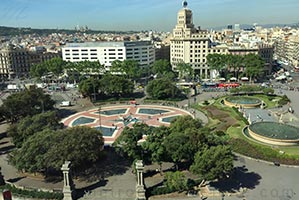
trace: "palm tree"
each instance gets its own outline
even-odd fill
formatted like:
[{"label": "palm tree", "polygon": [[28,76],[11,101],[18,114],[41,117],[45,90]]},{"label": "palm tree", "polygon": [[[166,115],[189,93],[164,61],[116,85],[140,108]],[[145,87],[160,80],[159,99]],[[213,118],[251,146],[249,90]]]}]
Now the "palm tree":
[{"label": "palm tree", "polygon": [[180,80],[184,78],[190,79],[193,78],[194,72],[192,66],[190,64],[183,62],[179,62],[176,66],[176,68],[179,72],[179,78]]},{"label": "palm tree", "polygon": [[216,71],[220,74],[224,73],[225,67],[224,68],[225,64],[224,66],[225,60],[225,55],[219,54],[209,54],[207,57],[207,64],[209,65],[210,69],[216,70]]}]

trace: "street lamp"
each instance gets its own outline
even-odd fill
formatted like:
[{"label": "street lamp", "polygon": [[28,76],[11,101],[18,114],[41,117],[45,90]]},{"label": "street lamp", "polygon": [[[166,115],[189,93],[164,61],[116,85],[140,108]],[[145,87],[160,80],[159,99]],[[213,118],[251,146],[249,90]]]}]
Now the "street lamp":
[{"label": "street lamp", "polygon": [[99,125],[101,129],[101,107],[100,105],[98,110],[99,114]]}]

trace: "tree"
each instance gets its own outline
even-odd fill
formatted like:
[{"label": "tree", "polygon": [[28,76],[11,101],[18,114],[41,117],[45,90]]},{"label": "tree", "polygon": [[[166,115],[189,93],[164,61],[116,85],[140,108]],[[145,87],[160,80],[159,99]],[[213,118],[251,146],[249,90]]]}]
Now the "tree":
[{"label": "tree", "polygon": [[116,61],[113,61],[111,66],[110,69],[111,73],[115,73],[119,75],[125,75],[126,78],[135,80],[139,78],[140,78],[141,72],[141,70],[139,66],[138,65],[137,61],[133,60],[126,60],[122,61],[118,60],[114,60]]},{"label": "tree", "polygon": [[30,75],[31,77],[40,78],[45,75],[49,72],[46,66],[47,65],[45,65],[42,63],[38,64],[36,64],[31,66],[30,69]]},{"label": "tree", "polygon": [[54,171],[59,172],[64,161],[68,160],[72,162],[73,172],[80,171],[90,166],[90,165],[98,160],[104,143],[101,132],[89,127],[76,127],[72,128],[55,131],[47,129],[41,132],[39,132],[28,138],[24,143],[21,148],[14,150],[11,156],[10,160],[16,167],[19,170],[33,173],[38,172],[43,173],[46,175]]},{"label": "tree", "polygon": [[169,161],[169,159],[167,157],[167,153],[166,148],[164,144],[165,139],[170,133],[170,131],[168,127],[162,126],[160,127],[154,128],[153,131],[149,132],[147,135],[146,141],[142,144],[142,146],[147,153],[149,156],[150,154],[150,160],[159,164],[160,168],[160,174],[162,171],[162,162],[165,161]]},{"label": "tree", "polygon": [[250,82],[252,82],[252,79],[260,75],[263,70],[264,64],[265,66],[265,62],[259,55],[253,54],[248,54],[244,56],[245,73],[246,73],[249,78],[250,76]]},{"label": "tree", "polygon": [[42,63],[34,65],[30,68],[30,75],[33,77],[40,78],[50,72],[53,73],[57,79],[59,75],[62,74],[62,73],[65,68],[67,63],[60,58],[59,57],[55,57]]},{"label": "tree", "polygon": [[117,138],[113,145],[119,153],[123,153],[127,155],[130,159],[134,160],[138,159],[142,159],[143,153],[141,146],[141,145],[138,144],[138,141],[142,139],[143,135],[144,135],[148,134],[151,129],[149,126],[143,123],[135,123],[132,128],[128,127],[127,127],[123,130],[121,135]]},{"label": "tree", "polygon": [[16,147],[21,147],[22,145],[28,138],[36,133],[46,129],[55,130],[61,129],[63,128],[63,124],[58,121],[60,121],[56,112],[52,111],[51,112],[47,112],[39,114],[32,116],[28,116],[19,121],[19,123],[11,125],[8,130],[8,135],[13,138],[12,139],[12,140]]},{"label": "tree", "polygon": [[214,180],[218,178],[222,178],[229,173],[230,173],[233,168],[233,155],[231,150],[228,146],[218,145],[219,146],[215,146],[208,148],[206,148],[202,151],[197,152],[194,159],[194,162],[190,168],[191,171],[195,174],[196,174],[204,180]]},{"label": "tree", "polygon": [[220,74],[224,72],[225,68],[225,55],[219,54],[208,54],[207,57],[207,64],[208,64],[210,69],[215,70]]},{"label": "tree", "polygon": [[176,67],[176,68],[179,72],[179,79],[184,79],[182,78],[189,79],[194,78],[193,75],[194,77],[194,72],[191,65],[183,62],[179,62]]},{"label": "tree", "polygon": [[181,92],[174,84],[171,80],[163,78],[159,79],[156,79],[149,82],[147,86],[146,91],[149,95],[151,98],[156,99],[162,100],[174,98],[180,98],[182,97],[182,93]]},{"label": "tree", "polygon": [[44,92],[40,89],[31,88],[11,95],[5,100],[3,102],[3,106],[2,104],[1,109],[4,113],[3,114],[5,118],[6,119],[12,122],[17,122],[18,120],[27,116],[33,116],[33,115],[54,109],[53,107],[55,103],[48,94],[44,94]]},{"label": "tree", "polygon": [[169,61],[164,59],[160,59],[162,60],[157,60],[153,63],[152,68],[152,72],[155,74],[163,75],[168,73],[171,72],[172,72],[172,67]]},{"label": "tree", "polygon": [[175,171],[177,172],[166,172],[165,177],[165,183],[164,183],[166,187],[172,191],[183,191],[187,189],[188,189],[187,179],[185,175],[181,172],[179,171]]},{"label": "tree", "polygon": [[134,83],[131,81],[122,76],[112,75],[104,75],[100,80],[99,85],[100,89],[99,87],[100,92],[108,96],[119,97],[128,96],[132,94],[134,90]]},{"label": "tree", "polygon": [[64,67],[65,69],[66,62],[61,59],[63,58],[56,57],[54,58],[53,58],[44,62],[44,64],[49,72],[51,72],[57,77],[61,74],[62,74]]},{"label": "tree", "polygon": [[[83,96],[87,97],[87,96],[91,99],[92,99],[92,95],[94,95],[94,96],[98,93],[100,85],[100,84],[99,80],[92,78],[87,78],[89,79],[82,80],[79,84],[79,90]],[[95,101],[95,98],[94,99]]]},{"label": "tree", "polygon": [[198,129],[202,128],[202,121],[199,119],[195,119],[190,116],[191,115],[188,115],[184,116],[179,116],[175,118],[172,122],[170,126],[170,130],[172,133],[177,132],[184,132],[186,130],[191,128]]},{"label": "tree", "polygon": [[194,153],[194,147],[191,142],[189,137],[183,132],[175,132],[168,135],[165,139],[164,143],[167,153],[168,157],[170,158],[172,162],[174,162],[177,168],[179,164],[183,161],[188,163],[192,162]]}]

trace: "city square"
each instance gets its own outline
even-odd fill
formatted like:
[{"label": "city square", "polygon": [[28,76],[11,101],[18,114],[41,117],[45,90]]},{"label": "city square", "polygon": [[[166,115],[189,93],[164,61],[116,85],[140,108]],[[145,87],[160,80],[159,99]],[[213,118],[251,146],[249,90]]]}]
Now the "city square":
[{"label": "city square", "polygon": [[297,2],[266,2],[254,0],[250,3],[234,0],[227,2],[198,2],[191,0],[179,2],[111,1],[102,2],[77,0],[56,2],[52,1],[38,2],[27,0],[13,0],[1,2],[2,24],[0,28],[0,191],[4,200],[21,200],[46,199],[69,200],[79,199],[86,200],[100,199],[109,200],[184,200],[188,199],[215,200],[299,200],[299,103],[299,31]]}]

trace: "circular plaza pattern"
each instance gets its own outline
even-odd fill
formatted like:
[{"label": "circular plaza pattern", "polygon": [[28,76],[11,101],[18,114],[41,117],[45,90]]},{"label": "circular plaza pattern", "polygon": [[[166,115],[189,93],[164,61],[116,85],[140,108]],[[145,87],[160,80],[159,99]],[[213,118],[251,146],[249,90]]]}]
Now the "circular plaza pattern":
[{"label": "circular plaza pattern", "polygon": [[259,99],[254,97],[240,96],[231,96],[224,99],[224,104],[230,107],[237,107],[248,108],[252,108],[259,107],[262,103],[263,102]]},{"label": "circular plaza pattern", "polygon": [[259,122],[252,124],[247,128],[249,136],[256,140],[267,144],[274,145],[280,145],[284,146],[297,145],[299,144],[299,128],[297,127],[292,126],[284,124],[273,122]]},{"label": "circular plaza pattern", "polygon": [[184,115],[188,115],[192,116],[192,114],[184,110],[177,108],[164,106],[150,105],[121,105],[117,106],[107,106],[93,109],[74,114],[67,118],[62,121],[66,127],[82,126],[86,126],[93,127],[101,131],[103,135],[105,141],[105,145],[111,145],[121,133],[125,127],[132,127],[134,123],[139,122],[144,123],[150,126],[154,126],[156,127],[164,125],[165,126],[169,126],[171,121],[177,117]]}]

